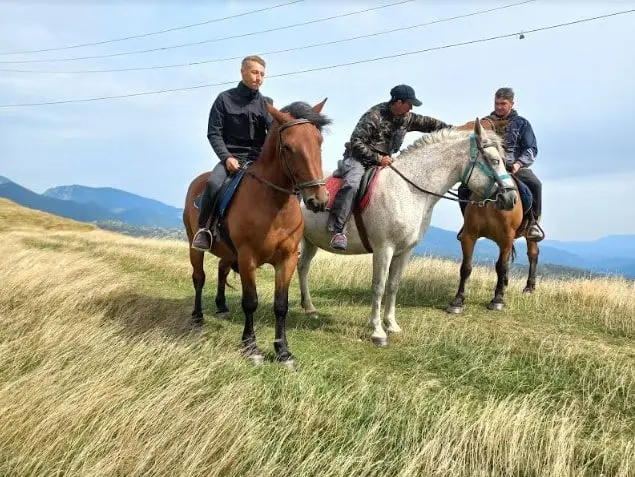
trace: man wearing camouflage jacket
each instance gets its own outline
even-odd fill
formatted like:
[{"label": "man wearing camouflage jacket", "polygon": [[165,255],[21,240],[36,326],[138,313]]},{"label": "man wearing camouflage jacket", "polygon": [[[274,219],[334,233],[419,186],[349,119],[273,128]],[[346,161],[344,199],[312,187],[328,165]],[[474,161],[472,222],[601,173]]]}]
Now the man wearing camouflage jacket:
[{"label": "man wearing camouflage jacket", "polygon": [[350,214],[365,169],[374,166],[389,166],[392,162],[390,155],[399,151],[407,132],[414,131],[428,133],[452,126],[436,119],[410,112],[413,106],[419,106],[423,103],[416,98],[414,89],[407,85],[398,85],[390,90],[391,100],[377,104],[364,113],[358,122],[351,136],[350,141],[345,144],[345,150],[338,171],[344,178],[344,182],[337,194],[330,212],[328,223],[328,230],[332,234],[331,247],[338,250],[347,250],[347,238],[344,231],[345,224]]}]

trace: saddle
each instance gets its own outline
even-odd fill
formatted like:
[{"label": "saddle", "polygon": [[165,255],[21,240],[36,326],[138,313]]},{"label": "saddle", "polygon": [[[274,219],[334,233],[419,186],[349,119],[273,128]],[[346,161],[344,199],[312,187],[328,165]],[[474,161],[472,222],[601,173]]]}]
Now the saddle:
[{"label": "saddle", "polygon": [[[231,238],[226,223],[226,216],[233,198],[240,185],[245,174],[245,169],[242,168],[234,174],[226,178],[218,193],[217,197],[213,206],[212,213],[208,221],[207,226],[215,240],[223,240],[235,254],[236,250]],[[194,200],[194,206],[200,210],[200,206],[204,192],[203,190]]]},{"label": "saddle", "polygon": [[[375,190],[379,173],[383,167],[377,166],[373,166],[366,169],[362,177],[358,191],[354,199],[352,212],[362,243],[368,252],[372,254],[372,248],[369,242],[365,226],[362,219],[361,214],[368,206]],[[326,211],[331,209],[337,193],[341,187],[344,181],[338,170],[326,179],[326,186],[329,192],[329,201],[326,207]]]}]

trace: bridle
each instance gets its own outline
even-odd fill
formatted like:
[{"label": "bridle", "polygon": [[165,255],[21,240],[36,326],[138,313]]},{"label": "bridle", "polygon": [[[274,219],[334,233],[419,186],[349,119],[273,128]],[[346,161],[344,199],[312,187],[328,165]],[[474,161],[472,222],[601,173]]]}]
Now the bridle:
[{"label": "bridle", "polygon": [[260,177],[254,172],[250,170],[244,171],[249,174],[264,184],[278,191],[291,195],[297,195],[304,189],[317,186],[323,186],[326,182],[322,179],[318,179],[299,183],[295,174],[291,166],[291,160],[284,150],[282,134],[285,130],[297,125],[304,124],[312,124],[310,120],[304,118],[300,118],[281,124],[278,129],[278,152],[284,163],[287,173],[293,184],[293,189],[287,189],[279,186],[267,180]]},{"label": "bridle", "polygon": [[[510,174],[506,173],[499,176],[489,162],[485,157],[484,148],[495,146],[493,142],[487,140],[482,143],[478,142],[474,134],[470,135],[470,163],[466,167],[462,175],[461,183],[467,187],[475,166],[482,170],[486,176],[490,178],[490,183],[486,191],[484,199],[480,201],[476,201],[469,199],[461,199],[454,191],[448,191],[450,197],[427,190],[419,186],[413,182],[391,164],[389,167],[395,171],[402,179],[421,192],[441,198],[463,203],[473,204],[482,207],[488,202],[494,202],[497,200],[490,198],[494,184],[498,185],[501,191],[512,190],[514,188],[505,186],[502,180],[510,178]],[[484,158],[479,161],[479,157]]]}]

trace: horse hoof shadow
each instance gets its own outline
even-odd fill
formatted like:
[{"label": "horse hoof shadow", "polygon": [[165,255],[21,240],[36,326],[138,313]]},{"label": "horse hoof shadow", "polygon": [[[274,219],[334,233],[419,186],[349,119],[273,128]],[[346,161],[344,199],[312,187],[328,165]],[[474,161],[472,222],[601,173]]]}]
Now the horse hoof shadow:
[{"label": "horse hoof shadow", "polygon": [[282,361],[278,361],[281,366],[289,371],[296,371],[297,369],[296,363],[295,359],[289,359]]},{"label": "horse hoof shadow", "polygon": [[215,313],[215,317],[220,320],[227,320],[230,316],[230,311],[220,311]]},{"label": "horse hoof shadow", "polygon": [[495,311],[499,312],[503,310],[505,305],[503,304],[505,303],[491,302],[486,305],[487,309],[491,311]]}]

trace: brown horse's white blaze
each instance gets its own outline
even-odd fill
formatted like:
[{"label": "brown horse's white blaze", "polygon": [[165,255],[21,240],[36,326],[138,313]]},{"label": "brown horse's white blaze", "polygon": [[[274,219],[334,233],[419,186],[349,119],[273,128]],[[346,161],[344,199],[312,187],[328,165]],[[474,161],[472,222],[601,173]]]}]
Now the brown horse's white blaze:
[{"label": "brown horse's white blaze", "polygon": [[[242,352],[256,363],[263,362],[263,356],[256,344],[254,329],[254,314],[258,306],[256,275],[257,268],[266,263],[273,265],[275,272],[274,312],[276,318],[274,346],[277,360],[288,366],[293,366],[294,360],[288,348],[286,333],[286,319],[288,308],[288,288],[297,263],[298,251],[304,224],[299,202],[295,194],[299,190],[306,200],[310,198],[312,207],[323,208],[328,198],[322,175],[321,145],[322,139],[320,128],[331,121],[320,114],[326,99],[312,108],[304,103],[293,103],[279,111],[272,106],[267,107],[275,122],[265,142],[260,158],[247,170],[226,214],[226,222],[236,253],[224,242],[214,242],[211,252],[220,258],[218,269],[218,286],[216,298],[217,315],[225,317],[229,314],[225,296],[226,277],[231,268],[237,269],[241,277],[242,291],[242,307],[245,317],[242,339]],[[203,320],[201,299],[205,276],[203,265],[204,253],[190,248],[190,258],[193,268],[192,277],[196,294],[193,318],[199,325]],[[184,220],[190,244],[196,229],[198,211],[193,206],[194,198],[202,191],[209,172],[196,178],[189,187],[185,203]]]}]

